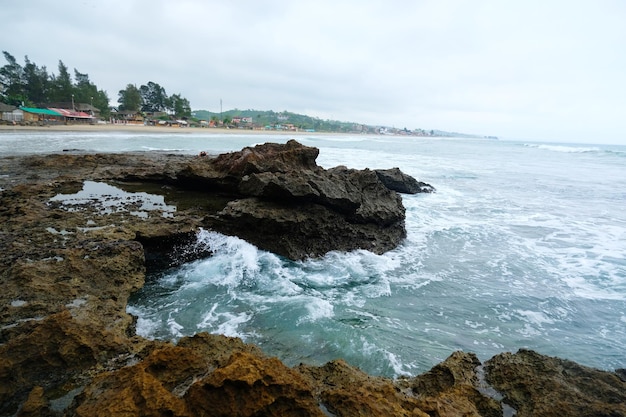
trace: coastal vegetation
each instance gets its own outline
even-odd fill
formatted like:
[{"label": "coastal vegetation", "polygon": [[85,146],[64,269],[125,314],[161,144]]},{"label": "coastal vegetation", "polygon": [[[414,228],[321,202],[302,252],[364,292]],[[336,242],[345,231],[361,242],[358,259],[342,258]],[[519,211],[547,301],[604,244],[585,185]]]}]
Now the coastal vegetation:
[{"label": "coastal vegetation", "polygon": [[18,106],[37,107],[49,103],[87,103],[101,110],[101,116],[107,117],[109,113],[109,98],[106,91],[100,89],[89,79],[89,75],[74,69],[74,75],[73,79],[67,66],[60,59],[58,65],[58,74],[49,73],[46,66],[39,66],[25,56],[23,65],[19,64],[14,56],[6,51],[2,51],[7,64],[0,68],[0,102],[11,105]]},{"label": "coastal vegetation", "polygon": [[434,130],[400,128],[377,125],[370,125],[352,122],[326,119],[296,113],[285,110],[280,112],[269,110],[259,110],[249,109],[245,110],[233,109],[222,112],[213,112],[206,110],[198,110],[192,111],[192,120],[196,121],[203,120],[210,120],[212,125],[246,129],[283,130],[292,130],[318,132],[377,134],[387,134],[421,136],[436,136],[440,137],[451,136],[457,137],[462,136],[471,137],[463,134]]},{"label": "coastal vegetation", "polygon": [[164,87],[153,81],[138,86],[131,82],[118,92],[117,107],[111,107],[111,101],[107,93],[90,80],[89,75],[74,68],[73,77],[64,61],[58,60],[58,73],[50,73],[46,67],[38,65],[25,56],[23,66],[10,52],[2,51],[6,64],[0,68],[0,102],[11,106],[34,107],[60,107],[74,109],[79,102],[89,109],[91,114],[96,114],[103,120],[113,119],[141,123],[182,119],[186,125],[245,129],[370,134],[387,134],[416,136],[459,137],[483,137],[439,130],[411,129],[325,119],[286,111],[233,109],[223,112],[213,112],[206,110],[192,110],[190,101],[179,93],[168,95]]},{"label": "coastal vegetation", "polygon": [[[2,51],[6,64],[0,68],[0,102],[15,106],[38,107],[47,107],[52,103],[85,103],[100,110],[100,117],[108,118],[111,112],[108,93],[100,88],[89,79],[89,75],[76,69],[73,76],[62,60],[58,61],[58,70],[57,74],[49,72],[46,66],[40,66],[30,60],[28,56],[24,56],[24,65],[20,64],[14,56],[6,51]],[[137,88],[134,84],[129,84],[118,93],[121,110],[148,112],[166,112],[177,117],[191,117],[191,107],[189,101],[180,94],[167,95],[164,87],[150,80],[148,83]]]}]

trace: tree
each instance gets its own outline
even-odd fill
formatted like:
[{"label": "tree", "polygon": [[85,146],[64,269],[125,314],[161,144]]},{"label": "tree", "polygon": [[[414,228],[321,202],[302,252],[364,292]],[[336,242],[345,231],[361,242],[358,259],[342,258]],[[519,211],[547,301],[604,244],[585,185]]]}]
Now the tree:
[{"label": "tree", "polygon": [[191,109],[189,101],[181,96],[180,94],[173,94],[169,99],[170,104],[170,108],[173,112],[176,117],[180,118],[187,117],[191,117]]},{"label": "tree", "polygon": [[78,70],[74,69],[74,77],[75,81],[73,91],[75,102],[86,103],[91,103],[92,99],[97,93],[97,87],[90,82],[88,74],[84,73],[80,73]]},{"label": "tree", "polygon": [[73,88],[74,99],[76,103],[87,103],[100,110],[101,117],[106,117],[110,114],[108,93],[102,90],[98,90],[97,86],[90,81],[87,73],[80,73],[78,70],[74,69],[75,81]]},{"label": "tree", "polygon": [[100,114],[102,118],[108,118],[110,114],[109,102],[109,98],[107,92],[103,90],[98,90],[96,94],[93,98],[93,106],[100,110]]},{"label": "tree", "polygon": [[27,100],[24,90],[24,86],[22,82],[23,78],[23,69],[20,64],[18,64],[14,56],[4,50],[3,53],[7,64],[0,68],[0,98],[8,104],[17,105],[21,105],[21,102]]},{"label": "tree", "polygon": [[22,81],[24,88],[24,92],[30,105],[45,103],[49,101],[50,87],[50,77],[45,66],[40,68],[34,63],[29,60],[28,56],[26,56],[23,71]]},{"label": "tree", "polygon": [[120,110],[139,111],[142,107],[142,95],[140,91],[136,86],[132,84],[128,84],[125,89],[118,92],[118,101]]},{"label": "tree", "polygon": [[148,112],[158,112],[166,110],[168,107],[167,102],[168,98],[164,88],[158,84],[151,81],[146,85],[140,86],[140,92],[143,100],[141,110]]},{"label": "tree", "polygon": [[72,79],[67,67],[60,59],[59,61],[58,67],[59,73],[57,76],[53,76],[51,81],[51,92],[50,97],[51,101],[58,102],[69,102],[72,100],[73,88]]}]

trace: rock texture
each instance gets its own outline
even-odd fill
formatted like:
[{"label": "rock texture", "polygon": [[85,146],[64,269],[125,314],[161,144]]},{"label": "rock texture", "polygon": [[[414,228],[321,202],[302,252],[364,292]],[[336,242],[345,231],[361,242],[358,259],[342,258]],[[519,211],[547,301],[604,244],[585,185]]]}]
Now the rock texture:
[{"label": "rock texture", "polygon": [[487,380],[497,389],[504,394],[504,399],[518,411],[517,417],[536,416],[562,416],[566,415],[589,416],[626,416],[626,383],[615,373],[609,373],[582,366],[573,362],[552,357],[547,357],[532,351],[522,349],[515,354],[505,353],[498,355],[487,361]]},{"label": "rock texture", "polygon": [[342,166],[328,170],[318,167],[315,161],[318,155],[318,149],[304,146],[292,140],[283,145],[266,144],[219,156],[214,159],[197,159],[176,175],[179,184],[207,190],[233,193],[236,189],[237,197],[228,203],[224,209],[206,221],[207,227],[244,238],[259,247],[295,259],[320,256],[331,250],[349,251],[359,248],[381,253],[396,247],[406,234],[404,227],[405,212],[400,196],[382,182],[374,171],[348,169]]},{"label": "rock texture", "polygon": [[[146,269],[158,269],[210,254],[207,249],[193,245],[198,228],[213,227],[244,237],[295,258],[323,253],[327,250],[356,247],[339,238],[333,240],[323,228],[335,227],[368,249],[383,251],[403,235],[403,210],[399,197],[380,181],[379,172],[351,170],[341,167],[325,171],[315,165],[316,150],[291,142],[283,146],[269,144],[214,158],[159,154],[94,155],[76,154],[0,158],[0,416],[481,416],[500,416],[516,408],[518,415],[624,415],[626,384],[616,373],[598,371],[528,351],[498,355],[483,366],[473,354],[457,352],[422,376],[394,380],[367,375],[339,359],[320,367],[301,365],[292,369],[238,339],[204,333],[182,339],[176,344],[146,340],[135,335],[134,318],[125,312],[128,297],[144,284]],[[148,209],[124,196],[119,202],[114,195],[90,197],[71,205],[53,196],[71,196],[87,187],[86,181],[103,181],[130,189],[139,180],[139,190],[155,189],[178,209],[165,212],[163,206]],[[248,236],[233,223],[256,229]],[[298,241],[297,233],[307,233],[311,239]],[[269,238],[254,237],[269,232]]]}]

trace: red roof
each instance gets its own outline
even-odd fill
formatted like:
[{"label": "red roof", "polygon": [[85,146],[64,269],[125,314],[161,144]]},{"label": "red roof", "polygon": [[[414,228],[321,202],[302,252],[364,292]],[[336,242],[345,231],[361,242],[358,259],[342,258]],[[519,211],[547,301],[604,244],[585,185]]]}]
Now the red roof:
[{"label": "red roof", "polygon": [[87,113],[83,112],[74,111],[65,109],[55,108],[51,108],[49,109],[59,113],[66,117],[79,118],[92,118],[92,116]]}]

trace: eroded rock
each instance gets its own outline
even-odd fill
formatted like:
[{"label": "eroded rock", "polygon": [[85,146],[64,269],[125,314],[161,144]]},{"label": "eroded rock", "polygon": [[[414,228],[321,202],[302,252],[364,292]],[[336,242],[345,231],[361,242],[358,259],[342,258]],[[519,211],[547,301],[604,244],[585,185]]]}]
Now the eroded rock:
[{"label": "eroded rock", "polygon": [[504,353],[497,355],[486,362],[487,368],[487,380],[505,396],[504,400],[516,409],[518,417],[537,416],[562,416],[566,415],[585,416],[626,416],[626,382],[622,381],[616,373],[605,372],[583,366],[571,361],[545,356],[531,350],[521,349],[516,354]]},{"label": "eroded rock", "polygon": [[[176,345],[135,336],[134,318],[125,312],[129,295],[143,285],[147,260],[166,258],[156,269],[210,254],[192,245],[194,234],[201,227],[213,226],[294,258],[316,256],[332,249],[349,250],[359,246],[379,253],[392,248],[403,236],[404,209],[397,194],[382,183],[377,172],[338,167],[327,171],[316,166],[317,150],[291,142],[286,147],[272,144],[214,158],[161,154],[68,154],[2,158],[0,164],[0,416],[129,416],[262,415],[409,416],[500,416],[501,401],[484,393],[479,374],[480,364],[474,355],[458,352],[422,376],[394,381],[366,374],[339,359],[320,367],[302,365],[292,369],[240,340],[205,333],[182,339]],[[502,354],[487,362],[487,379],[521,415],[624,415],[624,383],[617,373],[602,372],[524,350],[516,355]],[[138,218],[123,210],[105,213],[87,202],[74,211],[50,200],[57,194],[78,192],[86,179],[122,185],[124,181],[151,182],[174,200],[178,189],[192,189],[216,202],[207,205],[202,197],[190,198],[167,218],[156,210]],[[165,256],[172,248],[179,248],[183,256]]]}]

